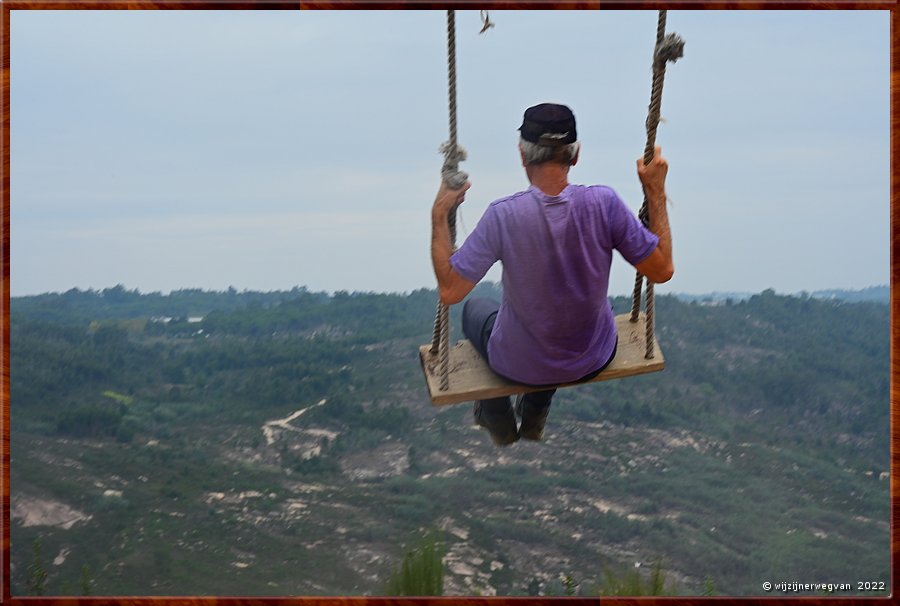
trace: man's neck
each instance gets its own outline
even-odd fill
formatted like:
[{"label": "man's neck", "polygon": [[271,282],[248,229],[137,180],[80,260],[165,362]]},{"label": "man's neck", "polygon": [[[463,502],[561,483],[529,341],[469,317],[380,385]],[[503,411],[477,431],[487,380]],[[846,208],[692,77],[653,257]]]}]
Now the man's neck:
[{"label": "man's neck", "polygon": [[569,185],[568,178],[569,167],[553,162],[548,162],[543,164],[526,167],[526,173],[529,179],[530,183],[539,189],[545,194],[549,196],[557,196]]}]

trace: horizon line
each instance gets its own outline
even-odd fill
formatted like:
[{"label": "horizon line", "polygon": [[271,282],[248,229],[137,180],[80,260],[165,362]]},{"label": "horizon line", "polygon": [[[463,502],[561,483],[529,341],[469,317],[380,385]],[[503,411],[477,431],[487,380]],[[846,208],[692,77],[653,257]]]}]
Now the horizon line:
[{"label": "horizon line", "polygon": [[[314,290],[305,285],[295,285],[285,289],[260,290],[247,288],[238,289],[232,285],[224,289],[196,287],[186,287],[174,288],[167,291],[157,290],[143,291],[139,288],[129,288],[120,282],[113,286],[100,288],[88,287],[84,288],[76,286],[67,289],[23,294],[10,294],[10,300],[53,295],[62,295],[72,291],[83,293],[102,293],[108,291],[120,290],[130,293],[135,293],[140,296],[155,295],[166,297],[185,292],[197,292],[205,294],[226,294],[233,291],[237,294],[269,294],[290,293],[296,291],[303,291],[313,294],[326,294],[333,297],[336,293],[360,294],[375,294],[407,296],[418,291],[437,291],[436,286],[428,287],[424,286],[408,290],[354,290],[342,289],[332,290],[324,289]],[[788,292],[780,291],[770,286],[759,291],[747,290],[717,290],[698,292],[674,291],[660,294],[675,296],[699,297],[708,296],[749,295],[760,294],[769,290],[781,295],[813,295],[817,293],[837,291],[855,293],[884,288],[891,289],[891,283],[881,283],[858,288],[844,287],[831,287],[812,290],[804,289]],[[503,289],[501,282],[484,281],[475,286],[485,285]],[[631,292],[624,293],[609,293],[610,297],[632,296]]]}]

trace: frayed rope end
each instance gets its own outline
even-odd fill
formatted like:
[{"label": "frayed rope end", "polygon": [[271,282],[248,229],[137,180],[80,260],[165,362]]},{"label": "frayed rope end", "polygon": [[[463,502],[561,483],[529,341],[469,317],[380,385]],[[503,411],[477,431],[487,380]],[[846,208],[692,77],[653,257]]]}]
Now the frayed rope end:
[{"label": "frayed rope end", "polygon": [[674,62],[683,57],[685,41],[677,34],[669,33],[658,46],[655,52],[655,61],[664,63],[669,62]]}]

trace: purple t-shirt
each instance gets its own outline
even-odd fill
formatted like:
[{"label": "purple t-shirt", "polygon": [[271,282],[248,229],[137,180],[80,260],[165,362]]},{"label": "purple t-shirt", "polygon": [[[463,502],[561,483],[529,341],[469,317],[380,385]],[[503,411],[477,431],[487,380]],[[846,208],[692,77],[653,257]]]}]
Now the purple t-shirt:
[{"label": "purple t-shirt", "polygon": [[614,316],[607,299],[610,266],[614,249],[633,265],[643,260],[657,247],[658,238],[641,223],[610,187],[569,184],[558,196],[548,196],[536,187],[493,202],[462,246],[451,258],[453,269],[465,278],[477,284],[496,261],[503,261],[503,297],[488,347],[491,365],[497,373],[514,380],[531,384],[553,384],[574,381],[595,370],[608,360],[616,343]]}]

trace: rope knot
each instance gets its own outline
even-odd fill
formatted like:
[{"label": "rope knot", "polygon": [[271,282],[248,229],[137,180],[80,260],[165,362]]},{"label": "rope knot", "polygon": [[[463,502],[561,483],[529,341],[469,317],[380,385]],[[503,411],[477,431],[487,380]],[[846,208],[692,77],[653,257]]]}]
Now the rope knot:
[{"label": "rope knot", "polygon": [[443,166],[441,170],[442,179],[453,189],[458,189],[464,186],[468,179],[468,173],[459,170],[459,163],[467,158],[467,152],[460,146],[447,141],[440,146],[439,150],[445,157]]},{"label": "rope knot", "polygon": [[659,64],[663,65],[668,62],[674,62],[683,57],[685,41],[678,35],[674,33],[669,33],[657,47],[655,51],[655,61]]}]

